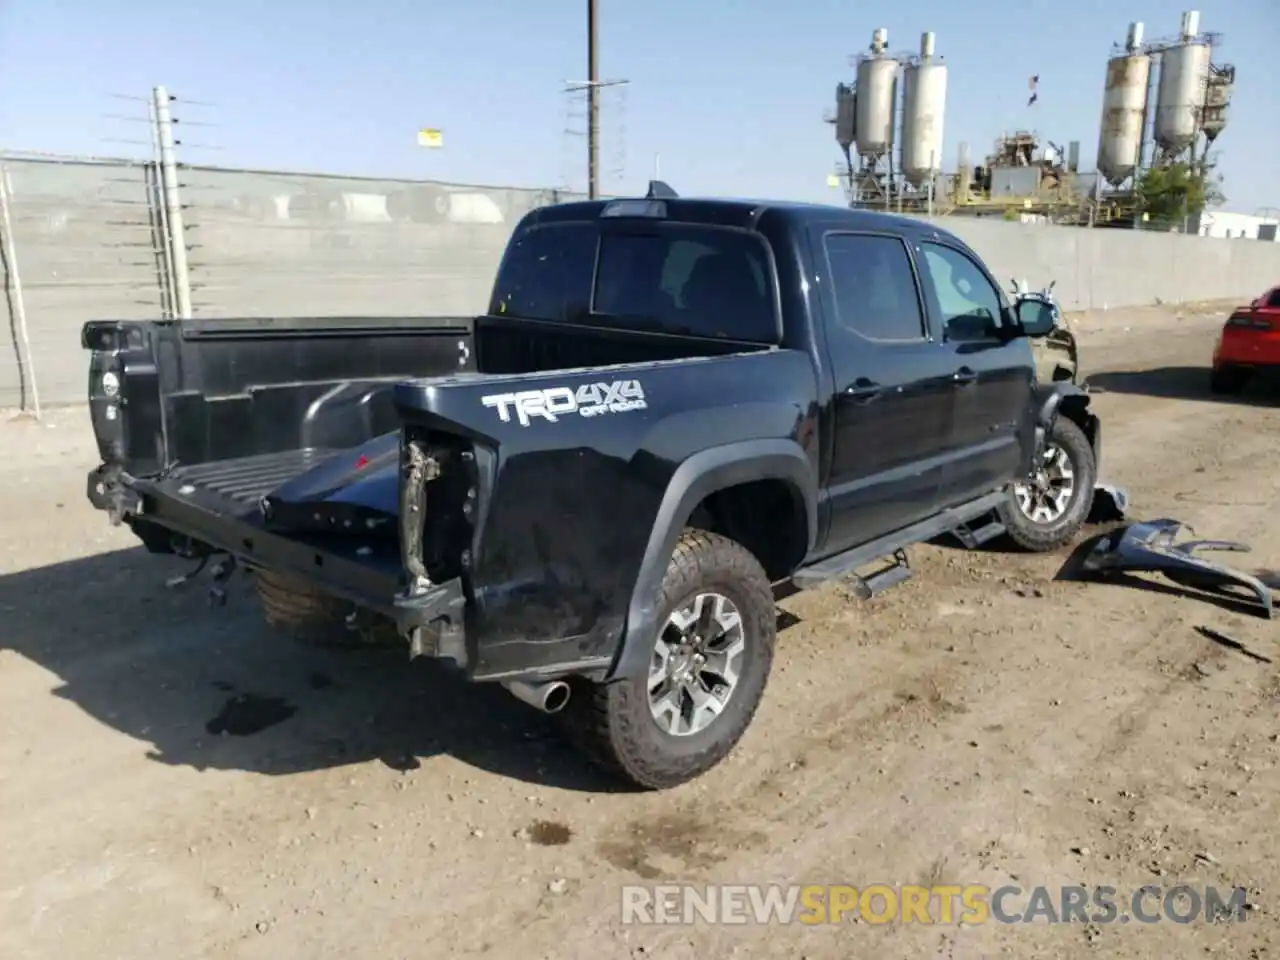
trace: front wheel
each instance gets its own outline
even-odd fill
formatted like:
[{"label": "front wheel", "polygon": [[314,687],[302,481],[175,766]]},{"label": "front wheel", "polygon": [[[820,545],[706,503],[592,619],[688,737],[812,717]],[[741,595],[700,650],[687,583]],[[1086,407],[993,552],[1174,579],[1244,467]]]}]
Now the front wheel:
[{"label": "front wheel", "polygon": [[659,597],[662,621],[651,647],[648,675],[596,685],[576,695],[562,714],[569,736],[599,765],[645,789],[666,789],[693,780],[721,762],[739,742],[760,704],[770,672],[776,637],[776,617],[771,584],[756,558],[738,543],[713,533],[690,529],[681,536],[671,557]]},{"label": "front wheel", "polygon": [[1065,416],[1058,416],[1046,439],[1044,450],[1032,476],[1011,485],[1006,502],[997,511],[1012,541],[1024,549],[1036,552],[1049,552],[1064,546],[1075,537],[1088,517],[1097,477],[1097,468],[1093,450],[1081,428]]}]

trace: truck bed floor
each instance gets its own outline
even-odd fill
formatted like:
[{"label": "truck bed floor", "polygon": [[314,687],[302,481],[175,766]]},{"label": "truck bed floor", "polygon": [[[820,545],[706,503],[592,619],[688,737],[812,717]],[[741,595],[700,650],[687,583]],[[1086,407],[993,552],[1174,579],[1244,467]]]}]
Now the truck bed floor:
[{"label": "truck bed floor", "polygon": [[204,492],[217,495],[241,505],[256,508],[260,499],[285,482],[319,465],[333,456],[338,451],[316,448],[301,449],[193,465],[174,469],[167,479],[165,486],[192,486]]}]

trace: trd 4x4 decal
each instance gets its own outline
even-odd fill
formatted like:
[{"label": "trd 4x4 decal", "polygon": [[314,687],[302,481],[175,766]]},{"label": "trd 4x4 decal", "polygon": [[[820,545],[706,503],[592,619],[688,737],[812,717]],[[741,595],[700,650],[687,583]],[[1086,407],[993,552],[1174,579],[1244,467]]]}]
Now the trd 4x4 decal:
[{"label": "trd 4x4 decal", "polygon": [[600,383],[587,383],[576,388],[558,387],[489,395],[481,398],[484,406],[496,409],[502,422],[510,422],[514,411],[516,420],[523,426],[529,426],[534,418],[541,418],[554,423],[561,417],[575,414],[586,417],[647,408],[645,394],[639,381],[634,379]]}]

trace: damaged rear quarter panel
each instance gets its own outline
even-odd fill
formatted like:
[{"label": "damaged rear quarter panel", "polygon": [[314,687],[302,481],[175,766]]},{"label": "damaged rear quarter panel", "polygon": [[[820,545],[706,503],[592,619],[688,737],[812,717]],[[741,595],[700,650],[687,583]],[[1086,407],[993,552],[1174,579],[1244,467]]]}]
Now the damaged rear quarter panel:
[{"label": "damaged rear quarter panel", "polygon": [[[614,657],[652,530],[675,470],[692,455],[710,447],[746,440],[805,437],[806,454],[817,469],[816,431],[802,428],[815,407],[798,399],[815,396],[815,376],[810,358],[799,352],[773,350],[730,356],[509,377],[465,377],[409,382],[396,387],[396,403],[406,424],[468,436],[481,449],[477,458],[492,487],[483,491],[472,543],[472,565],[465,577],[473,599],[467,634],[476,678],[564,669],[585,662],[606,661]],[[504,422],[494,396],[610,383],[637,380],[643,393],[643,407],[586,415],[562,405],[553,420],[531,415],[523,424],[511,403]]]}]

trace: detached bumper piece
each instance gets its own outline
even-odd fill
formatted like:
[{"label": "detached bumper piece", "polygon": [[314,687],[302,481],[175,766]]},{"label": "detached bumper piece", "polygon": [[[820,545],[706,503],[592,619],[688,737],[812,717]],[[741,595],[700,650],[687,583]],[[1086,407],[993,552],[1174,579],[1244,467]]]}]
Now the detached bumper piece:
[{"label": "detached bumper piece", "polygon": [[1127,489],[1110,484],[1100,482],[1095,484],[1093,505],[1088,519],[1089,523],[1104,523],[1122,520],[1127,516],[1129,504],[1129,495]]},{"label": "detached bumper piece", "polygon": [[1257,577],[1205,559],[1196,554],[1201,551],[1249,552],[1251,548],[1243,543],[1214,540],[1190,540],[1176,543],[1175,538],[1182,527],[1195,534],[1189,526],[1173,519],[1159,519],[1135,523],[1104,537],[1083,561],[1081,572],[1101,579],[1118,572],[1149,572],[1160,573],[1175,583],[1193,588],[1216,590],[1232,587],[1242,587],[1253,593],[1259,602],[1263,617],[1273,618],[1272,591]]}]

